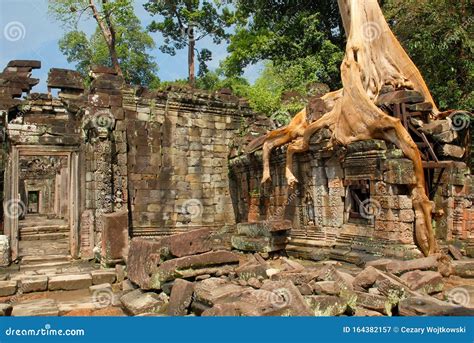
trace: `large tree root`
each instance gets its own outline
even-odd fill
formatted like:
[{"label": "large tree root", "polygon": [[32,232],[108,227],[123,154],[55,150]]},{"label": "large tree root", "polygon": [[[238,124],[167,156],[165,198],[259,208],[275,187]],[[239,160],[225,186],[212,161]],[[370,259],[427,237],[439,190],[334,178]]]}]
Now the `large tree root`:
[{"label": "large tree root", "polygon": [[431,223],[432,206],[426,194],[424,175],[420,154],[416,145],[398,118],[389,117],[374,104],[383,87],[389,85],[396,89],[405,88],[415,89],[424,95],[425,99],[433,104],[434,114],[438,112],[430,93],[420,73],[391,31],[376,0],[337,0],[348,40],[345,58],[341,66],[343,89],[328,94],[322,98],[328,111],[323,117],[308,125],[305,111],[300,112],[286,128],[268,134],[263,141],[254,141],[253,148],[263,142],[264,175],[262,183],[269,179],[269,163],[270,153],[273,148],[291,142],[287,151],[286,176],[290,185],[297,181],[292,172],[293,154],[308,151],[310,138],[315,132],[323,128],[328,128],[333,132],[332,143],[346,145],[356,141],[380,138],[396,144],[413,163],[416,181],[411,193],[416,216],[415,231],[415,240],[421,251],[427,256],[437,250]]}]

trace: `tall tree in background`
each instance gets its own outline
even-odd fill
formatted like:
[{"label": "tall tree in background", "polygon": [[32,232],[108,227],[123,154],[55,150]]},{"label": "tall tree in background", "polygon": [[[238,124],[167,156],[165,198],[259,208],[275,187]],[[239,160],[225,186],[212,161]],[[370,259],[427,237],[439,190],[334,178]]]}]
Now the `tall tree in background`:
[{"label": "tall tree in background", "polygon": [[[159,48],[163,52],[174,56],[178,50],[188,47],[188,69],[189,83],[194,86],[195,80],[195,68],[196,42],[207,36],[212,37],[214,44],[220,44],[223,40],[227,40],[231,35],[225,30],[232,25],[234,19],[233,14],[225,5],[225,1],[174,0],[150,0],[143,6],[151,15],[160,16],[160,21],[153,21],[148,27],[151,32],[160,32],[164,38],[164,44]],[[198,50],[198,57],[200,64],[201,74],[205,73],[206,63],[213,57],[209,49]]]},{"label": "tall tree in background", "polygon": [[[142,29],[140,22],[134,13],[132,0],[49,0],[49,11],[56,19],[62,23],[67,31],[59,43],[60,50],[67,56],[68,62],[76,62],[78,70],[86,75],[91,65],[95,64],[111,66],[130,83],[154,86],[158,80],[155,74],[158,66],[147,52],[155,46],[153,40],[146,31]],[[93,19],[97,22],[97,29],[89,38],[79,27],[80,20]]]},{"label": "tall tree in background", "polygon": [[282,72],[294,66],[307,76],[307,82],[315,81],[328,83],[333,88],[340,87],[339,66],[343,56],[344,38],[341,20],[339,15],[336,1],[326,0],[321,1],[305,0],[235,0],[238,22],[236,34],[232,36],[229,48],[230,56],[221,64],[227,76],[240,75],[248,65],[267,60],[273,61],[274,68]]},{"label": "tall tree in background", "polygon": [[454,108],[474,109],[474,62],[472,57],[474,53],[474,42],[472,38],[474,30],[474,7],[471,0],[385,0],[384,11],[395,33],[424,76],[431,90],[441,109]]}]

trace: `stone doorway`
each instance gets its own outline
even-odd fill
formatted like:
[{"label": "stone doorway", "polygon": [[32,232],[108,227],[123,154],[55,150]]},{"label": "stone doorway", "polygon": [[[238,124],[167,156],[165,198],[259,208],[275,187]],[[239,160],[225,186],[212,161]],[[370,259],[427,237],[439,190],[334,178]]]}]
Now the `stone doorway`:
[{"label": "stone doorway", "polygon": [[10,238],[13,260],[21,258],[22,260],[34,259],[48,262],[50,257],[78,258],[78,226],[79,200],[78,153],[73,147],[39,146],[13,146],[11,152],[5,178],[5,206],[5,232]]}]

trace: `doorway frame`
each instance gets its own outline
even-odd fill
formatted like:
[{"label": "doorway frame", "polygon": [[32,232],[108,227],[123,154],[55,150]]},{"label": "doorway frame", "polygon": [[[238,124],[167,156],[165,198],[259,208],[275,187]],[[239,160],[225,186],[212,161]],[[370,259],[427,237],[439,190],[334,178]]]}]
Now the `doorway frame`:
[{"label": "doorway frame", "polygon": [[[70,255],[76,260],[79,256],[79,237],[80,189],[79,184],[80,180],[79,175],[79,151],[78,147],[66,146],[53,146],[43,145],[39,146],[29,145],[13,145],[5,172],[5,183],[4,209],[7,204],[14,202],[18,203],[21,201],[19,191],[19,167],[20,157],[25,156],[62,156],[67,157],[68,161],[69,183],[69,219],[70,234],[69,237],[70,242],[69,246]],[[19,216],[17,212],[16,215],[8,216],[4,216],[4,230],[6,235],[10,238],[11,254],[12,261],[17,260],[19,256]]]}]

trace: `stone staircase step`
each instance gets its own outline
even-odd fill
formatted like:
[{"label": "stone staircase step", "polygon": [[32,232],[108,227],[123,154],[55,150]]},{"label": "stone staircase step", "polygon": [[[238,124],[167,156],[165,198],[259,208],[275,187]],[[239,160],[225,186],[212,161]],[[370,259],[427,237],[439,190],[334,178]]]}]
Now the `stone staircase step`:
[{"label": "stone staircase step", "polygon": [[20,234],[20,239],[24,241],[45,240],[55,240],[64,239],[69,237],[69,232],[59,232],[55,233],[39,233],[28,235],[24,235]]},{"label": "stone staircase step", "polygon": [[13,305],[12,316],[59,316],[59,310],[56,301],[51,299],[40,299],[38,300],[34,300],[26,301]]},{"label": "stone staircase step", "polygon": [[32,226],[20,228],[20,233],[23,234],[46,233],[65,232],[69,232],[69,226],[67,225],[34,225],[36,226]]},{"label": "stone staircase step", "polygon": [[72,258],[68,255],[41,255],[39,256],[26,256],[22,257],[21,262],[23,266],[35,264],[36,265],[45,263],[60,262],[70,262]]},{"label": "stone staircase step", "polygon": [[55,261],[57,262],[40,263],[36,264],[24,265],[20,265],[20,271],[35,270],[48,269],[52,269],[61,267],[66,266],[70,264],[70,261]]}]

